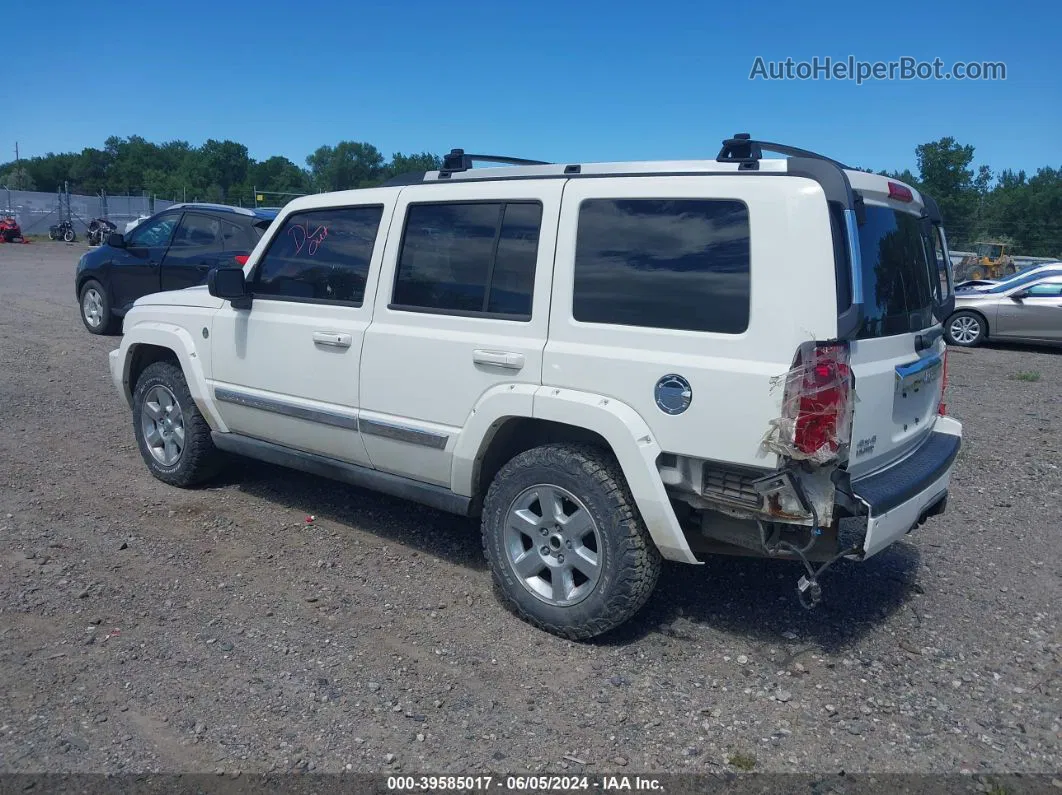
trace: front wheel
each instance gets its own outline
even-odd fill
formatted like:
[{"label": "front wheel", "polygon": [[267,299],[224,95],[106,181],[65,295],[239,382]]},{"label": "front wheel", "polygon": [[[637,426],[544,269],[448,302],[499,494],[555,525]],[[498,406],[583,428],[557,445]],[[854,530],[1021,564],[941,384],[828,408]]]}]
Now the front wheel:
[{"label": "front wheel", "polygon": [[585,640],[609,631],[633,617],[649,599],[660,574],[661,558],[642,520],[617,462],[611,454],[591,446],[559,444],[534,448],[512,458],[495,477],[485,499],[482,520],[484,550],[495,582],[504,600],[523,618],[539,628],[564,637]]},{"label": "front wheel", "polygon": [[63,235],[63,240],[68,243],[71,243],[75,241],[76,237],[75,231],[71,228],[67,228]]},{"label": "front wheel", "polygon": [[220,468],[221,454],[213,444],[210,428],[194,403],[181,368],[172,361],[158,361],[146,367],[137,381],[133,397],[134,432],[142,457],[153,475],[165,483],[181,487],[193,486],[215,476]]},{"label": "front wheel", "polygon": [[49,239],[53,241],[56,240],[56,234],[54,230],[53,229],[49,229],[48,235]]},{"label": "front wheel", "polygon": [[948,320],[945,327],[945,340],[950,344],[962,347],[975,347],[983,341],[987,334],[987,325],[983,317],[975,312],[961,311],[952,315]]}]

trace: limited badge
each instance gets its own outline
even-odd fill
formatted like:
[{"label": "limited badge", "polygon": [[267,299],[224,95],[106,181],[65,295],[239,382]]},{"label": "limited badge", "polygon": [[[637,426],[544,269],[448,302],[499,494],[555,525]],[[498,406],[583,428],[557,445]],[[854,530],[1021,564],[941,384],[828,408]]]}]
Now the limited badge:
[{"label": "limited badge", "polygon": [[656,384],[654,393],[657,406],[663,412],[670,415],[682,414],[689,406],[692,400],[692,390],[688,381],[680,375],[670,374],[660,378]]}]

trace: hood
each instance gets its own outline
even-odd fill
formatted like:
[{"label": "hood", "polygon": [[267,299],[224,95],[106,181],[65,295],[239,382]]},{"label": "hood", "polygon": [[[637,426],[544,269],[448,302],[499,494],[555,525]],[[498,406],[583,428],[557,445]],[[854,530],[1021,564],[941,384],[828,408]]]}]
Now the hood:
[{"label": "hood", "polygon": [[210,295],[206,284],[183,289],[150,294],[137,299],[134,303],[134,307],[153,306],[174,306],[219,309],[224,305],[224,300]]}]

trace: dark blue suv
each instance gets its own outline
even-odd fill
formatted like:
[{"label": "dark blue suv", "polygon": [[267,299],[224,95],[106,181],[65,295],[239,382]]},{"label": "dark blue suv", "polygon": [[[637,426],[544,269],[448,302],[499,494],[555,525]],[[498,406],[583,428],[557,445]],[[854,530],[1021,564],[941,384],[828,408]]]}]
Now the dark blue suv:
[{"label": "dark blue suv", "polygon": [[84,254],[76,265],[75,286],[84,325],[92,334],[108,334],[119,330],[121,319],[137,299],[148,294],[204,284],[210,270],[223,265],[242,264],[277,214],[275,209],[249,209],[214,204],[186,203],[171,206],[140,223],[126,235],[112,234],[105,244]]}]

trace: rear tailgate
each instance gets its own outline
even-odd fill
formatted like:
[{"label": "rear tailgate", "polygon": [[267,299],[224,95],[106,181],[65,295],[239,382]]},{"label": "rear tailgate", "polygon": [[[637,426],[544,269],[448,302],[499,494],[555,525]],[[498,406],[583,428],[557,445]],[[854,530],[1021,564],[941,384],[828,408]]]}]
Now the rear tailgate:
[{"label": "rear tailgate", "polygon": [[903,336],[854,341],[851,346],[851,367],[855,381],[855,398],[848,472],[854,478],[894,463],[920,444],[932,430],[942,395],[945,344],[940,340],[921,353],[915,353],[912,338]]},{"label": "rear tailgate", "polygon": [[921,200],[914,191],[900,199],[890,196],[888,181],[873,174],[853,178],[853,187],[863,199],[865,211],[858,226],[861,285],[864,310],[863,323],[849,346],[855,394],[848,471],[853,480],[895,463],[924,443],[933,429],[942,395],[945,347],[934,312],[940,293],[937,259],[932,241],[933,229],[923,215]]}]

